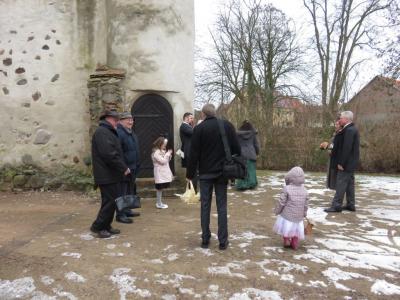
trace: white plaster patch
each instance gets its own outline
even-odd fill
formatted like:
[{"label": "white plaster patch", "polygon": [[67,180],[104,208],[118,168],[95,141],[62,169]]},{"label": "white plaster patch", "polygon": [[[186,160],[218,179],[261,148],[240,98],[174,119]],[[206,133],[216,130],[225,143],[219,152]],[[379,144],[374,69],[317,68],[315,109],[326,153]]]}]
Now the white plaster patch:
[{"label": "white plaster patch", "polygon": [[69,280],[77,283],[82,283],[86,282],[86,279],[82,276],[74,272],[69,272],[65,274],[64,277]]},{"label": "white plaster patch", "polygon": [[395,285],[387,282],[384,280],[376,280],[376,281],[371,287],[371,292],[372,292],[379,295],[400,295],[400,286]]},{"label": "white plaster patch", "polygon": [[127,274],[132,270],[128,268],[119,268],[114,270],[112,275],[108,278],[118,287],[121,300],[126,300],[126,296],[130,293],[135,294],[144,298],[151,297],[151,292],[146,289],[140,289],[135,286],[136,277],[133,277]]},{"label": "white plaster patch", "polygon": [[242,293],[236,293],[232,295],[229,299],[230,300],[244,300],[259,299],[278,300],[282,300],[281,295],[279,292],[273,291],[266,291],[253,288],[244,288],[246,289],[242,289]]},{"label": "white plaster patch", "polygon": [[36,287],[35,287],[33,278],[29,277],[26,277],[22,278],[16,279],[12,281],[6,280],[1,280],[0,278],[0,299],[13,299],[24,298],[26,297],[36,290]]},{"label": "white plaster patch", "polygon": [[67,252],[65,252],[60,255],[67,257],[71,257],[75,259],[80,259],[82,255],[81,253]]}]

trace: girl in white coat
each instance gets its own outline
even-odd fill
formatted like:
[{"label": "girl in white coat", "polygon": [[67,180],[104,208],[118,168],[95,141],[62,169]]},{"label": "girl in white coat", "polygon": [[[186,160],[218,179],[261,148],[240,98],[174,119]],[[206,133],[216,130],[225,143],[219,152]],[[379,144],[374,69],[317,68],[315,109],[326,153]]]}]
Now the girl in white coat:
[{"label": "girl in white coat", "polygon": [[169,208],[167,204],[162,203],[162,190],[169,187],[171,182],[172,182],[173,176],[169,166],[169,162],[172,156],[172,151],[171,149],[167,151],[166,148],[168,140],[163,137],[159,137],[153,144],[152,158],[154,169],[154,175],[157,200],[156,207],[160,209],[164,209]]}]

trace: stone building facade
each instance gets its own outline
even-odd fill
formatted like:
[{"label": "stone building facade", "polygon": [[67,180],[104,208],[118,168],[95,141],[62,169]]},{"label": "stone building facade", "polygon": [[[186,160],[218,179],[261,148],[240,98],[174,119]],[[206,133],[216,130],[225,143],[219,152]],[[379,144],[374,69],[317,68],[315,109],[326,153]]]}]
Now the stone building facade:
[{"label": "stone building facade", "polygon": [[[183,112],[192,110],[194,91],[194,0],[1,0],[0,5],[0,115],[3,124],[0,133],[0,165],[8,164],[17,165],[26,160],[45,169],[59,168],[62,164],[85,169],[85,162],[90,154],[90,128],[97,123],[98,113],[105,107],[115,107],[119,110],[129,110],[136,114],[136,121],[140,136],[145,137],[149,140],[161,134],[168,134],[175,149],[179,143],[178,130]],[[149,155],[148,141],[144,142],[143,155]]]},{"label": "stone building facade", "polygon": [[400,172],[400,131],[397,129],[400,128],[400,81],[382,76],[376,76],[353,97],[349,102],[345,104],[343,110],[349,110],[353,111],[355,124],[359,128],[360,134],[361,149],[360,153],[361,157],[360,161],[362,170],[381,172]]}]

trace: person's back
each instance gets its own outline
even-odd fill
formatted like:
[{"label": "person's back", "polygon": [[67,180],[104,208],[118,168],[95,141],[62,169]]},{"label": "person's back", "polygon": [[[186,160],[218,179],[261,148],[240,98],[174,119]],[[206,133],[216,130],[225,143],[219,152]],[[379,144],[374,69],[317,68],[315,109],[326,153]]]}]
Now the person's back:
[{"label": "person's back", "polygon": [[[211,205],[213,190],[215,190],[215,197],[217,206],[218,218],[218,231],[219,249],[223,250],[227,249],[229,243],[228,238],[227,199],[227,178],[222,176],[223,163],[226,157],[218,120],[216,114],[215,106],[211,104],[205,104],[202,109],[203,122],[195,127],[193,134],[189,161],[187,171],[187,179],[192,180],[195,175],[197,166],[199,170],[200,186],[201,215],[202,239],[201,248],[208,248],[211,236],[210,226],[210,219]],[[233,125],[227,121],[223,121],[227,142],[232,154],[236,154],[240,155],[240,148]]]},{"label": "person's back", "polygon": [[[206,117],[203,122],[195,127],[192,139],[191,152],[191,158],[188,165],[188,173],[190,177],[194,176],[196,166],[196,162],[198,162],[199,172],[200,178],[209,176],[214,174],[218,176],[222,174],[222,167],[226,156],[225,153],[221,135],[219,131],[218,118],[210,116],[212,117]],[[230,122],[223,120],[225,130],[232,155],[236,154],[240,155],[240,146],[235,135],[235,131],[233,126]]]},{"label": "person's back", "polygon": [[289,171],[285,177],[286,184],[282,190],[279,200],[277,202],[275,209],[275,213],[278,217],[274,227],[275,232],[283,236],[284,240],[284,246],[286,247],[290,246],[294,249],[297,249],[299,240],[304,239],[304,229],[303,218],[307,216],[308,202],[308,194],[304,186],[304,171],[299,167],[294,167]]},{"label": "person's back", "polygon": [[255,160],[257,159],[257,157],[259,150],[258,143],[256,137],[256,132],[255,132],[251,130],[238,130],[237,133],[239,143],[241,147],[241,156],[245,157],[246,159]]}]

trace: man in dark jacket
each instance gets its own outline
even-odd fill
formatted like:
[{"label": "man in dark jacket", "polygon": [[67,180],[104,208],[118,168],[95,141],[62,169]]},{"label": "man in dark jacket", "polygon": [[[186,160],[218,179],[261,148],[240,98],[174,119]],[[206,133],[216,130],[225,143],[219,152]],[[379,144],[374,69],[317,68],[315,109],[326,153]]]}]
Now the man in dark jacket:
[{"label": "man in dark jacket", "polygon": [[102,203],[96,219],[91,226],[91,231],[97,233],[99,238],[105,238],[109,237],[113,234],[118,234],[120,231],[111,227],[111,224],[114,217],[114,212],[116,208],[115,199],[121,195],[121,183],[124,177],[128,175],[130,171],[123,159],[123,155],[116,129],[117,123],[119,119],[119,114],[115,111],[105,111],[100,118],[99,126],[94,133],[92,139],[92,158],[93,172],[95,184],[99,186],[101,194]]},{"label": "man in dark jacket", "polygon": [[[339,123],[343,128],[338,137],[339,142],[337,142],[332,151],[332,159],[331,161],[334,165],[330,167],[336,167],[338,172],[336,182],[336,192],[330,208],[325,209],[325,212],[341,212],[343,209],[351,211],[355,211],[355,199],[354,176],[354,172],[358,166],[359,158],[359,133],[353,122],[353,113],[350,111],[345,111],[340,114]],[[344,196],[346,194],[346,206],[342,207]]]},{"label": "man in dark jacket", "polygon": [[180,127],[179,131],[181,143],[181,150],[184,154],[182,160],[182,167],[185,168],[187,167],[187,163],[190,154],[191,140],[193,133],[193,123],[194,121],[193,114],[189,112],[186,112],[183,116],[183,121]]},{"label": "man in dark jacket", "polygon": [[[138,139],[136,135],[132,129],[134,122],[132,115],[128,112],[123,112],[120,116],[120,120],[117,126],[117,131],[119,139],[120,140],[123,153],[123,158],[131,172],[125,179],[123,183],[123,193],[126,195],[136,195],[136,185],[135,183],[140,164],[139,155],[139,148]],[[117,222],[126,223],[132,223],[132,219],[129,219],[129,217],[133,217],[140,216],[139,212],[133,212],[128,208],[123,211],[118,211],[117,209],[116,218]]]},{"label": "man in dark jacket", "polygon": [[[210,104],[205,104],[202,109],[202,114],[204,121],[194,128],[190,153],[187,169],[187,177],[190,181],[196,175],[197,166],[199,171],[201,206],[202,248],[208,248],[211,233],[209,228],[212,193],[214,187],[215,191],[218,215],[218,230],[219,248],[224,251],[228,245],[227,212],[227,186],[228,180],[222,176],[222,170],[225,157],[225,152],[214,105]],[[240,155],[240,146],[237,139],[235,129],[231,123],[227,121],[223,121],[229,146],[232,154]]]}]

